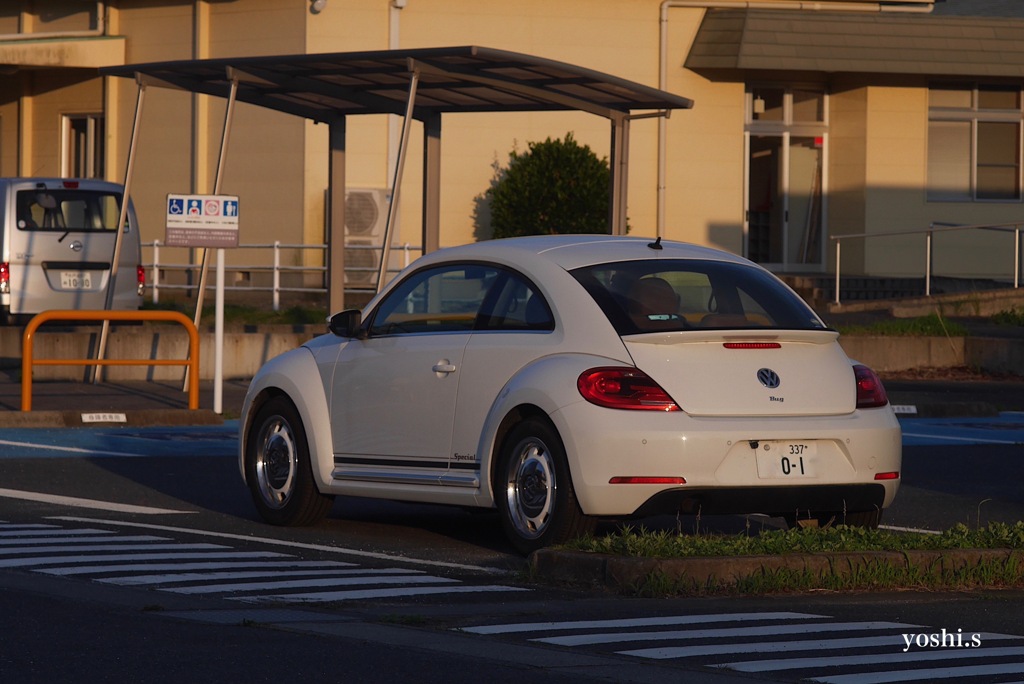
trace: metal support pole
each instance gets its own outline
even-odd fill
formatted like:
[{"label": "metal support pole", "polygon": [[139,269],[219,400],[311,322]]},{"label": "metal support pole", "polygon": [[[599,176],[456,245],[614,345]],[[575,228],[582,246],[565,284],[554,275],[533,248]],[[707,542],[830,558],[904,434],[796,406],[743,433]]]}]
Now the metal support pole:
[{"label": "metal support pole", "polygon": [[387,269],[390,256],[390,248],[400,195],[401,184],[407,152],[410,130],[419,78],[419,70],[413,67],[406,110],[402,128],[402,135],[392,188],[392,194],[388,209],[386,226],[384,232],[382,253],[377,282],[377,293],[382,289],[386,281]]},{"label": "metal support pole", "polygon": [[280,308],[280,240],[275,240],[273,247],[273,311],[277,312]]},{"label": "metal support pole", "polygon": [[835,258],[836,262],[835,283],[835,293],[834,300],[836,305],[840,305],[840,283],[841,275],[840,277],[841,265],[841,240],[836,240],[836,245]]},{"label": "metal support pole", "polygon": [[930,296],[931,275],[932,265],[932,231],[929,230],[926,234],[926,260],[925,283],[925,296]]},{"label": "metal support pole", "polygon": [[155,304],[159,303],[160,261],[160,240],[154,240],[153,251],[153,262],[152,285],[153,294],[152,295],[153,303]]},{"label": "metal support pole", "polygon": [[1014,263],[1014,287],[1016,290],[1019,286],[1020,268],[1020,225],[1018,224],[1015,228],[1014,232],[1015,236]]},{"label": "metal support pole", "polygon": [[[130,198],[130,189],[133,175],[134,161],[146,85],[137,77],[138,90],[136,108],[126,165],[123,195],[119,212],[117,227],[115,233],[115,243],[105,301],[104,309],[109,311],[112,307],[125,224],[128,219],[128,210]],[[110,320],[104,318],[96,356],[98,360],[104,359],[109,332]],[[99,366],[95,366],[92,371],[92,382],[96,383],[100,380]]]},{"label": "metal support pole", "polygon": [[[223,386],[223,370],[224,258],[223,248],[217,248],[217,264],[215,304],[214,394],[214,413],[222,414]],[[226,160],[226,156],[238,87],[238,78],[229,67],[228,77],[232,80],[226,109],[220,150],[213,191],[214,196],[220,194]],[[208,273],[209,249],[204,249],[197,303],[193,324],[198,328],[200,323]],[[189,380],[186,369],[185,380],[186,387]]]}]

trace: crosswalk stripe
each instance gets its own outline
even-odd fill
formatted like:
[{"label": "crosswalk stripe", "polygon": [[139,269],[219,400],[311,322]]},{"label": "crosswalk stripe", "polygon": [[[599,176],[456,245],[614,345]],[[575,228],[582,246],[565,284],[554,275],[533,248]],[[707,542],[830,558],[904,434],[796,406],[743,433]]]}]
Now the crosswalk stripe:
[{"label": "crosswalk stripe", "polygon": [[209,585],[169,588],[164,590],[172,593],[191,594],[225,593],[256,590],[263,591],[281,589],[302,589],[320,587],[346,586],[372,584],[425,584],[458,583],[458,580],[426,575],[386,575],[306,580],[288,580],[276,582]]},{"label": "crosswalk stripe", "polygon": [[1007,674],[1019,674],[1024,673],[1024,663],[1007,663],[1005,664],[984,664],[961,667],[937,668],[918,670],[906,670],[817,677],[809,680],[826,684],[883,684],[895,682],[924,681],[934,681],[942,679],[988,676]]},{"label": "crosswalk stripe", "polygon": [[133,563],[117,565],[93,565],[39,569],[40,573],[62,576],[85,574],[105,574],[125,572],[158,571],[224,570],[250,568],[269,568],[334,567],[352,567],[354,564],[337,561],[304,561],[300,560],[284,561],[273,561],[258,560],[250,561],[201,562],[183,563]]},{"label": "crosswalk stripe", "polygon": [[[935,661],[1024,656],[1024,647],[983,647],[972,649],[954,649],[912,652],[878,653],[850,656],[837,656],[833,655],[811,658],[799,658],[745,661],[720,663],[709,666],[714,667],[752,673],[804,669],[846,667],[864,665],[877,665],[891,663],[933,662]],[[981,639],[1012,638],[1007,635],[979,634]]]},{"label": "crosswalk stripe", "polygon": [[580,629],[649,627],[696,624],[709,624],[719,622],[766,621],[777,620],[808,619],[823,619],[828,617],[822,615],[787,612],[768,612],[764,613],[744,613],[676,616],[623,619],[527,623],[476,626],[455,628],[456,631],[480,634],[504,634],[537,631],[562,631]]},{"label": "crosswalk stripe", "polygon": [[58,565],[89,562],[112,561],[110,562],[184,559],[273,558],[282,558],[285,554],[267,551],[249,552],[228,551],[222,552],[212,551],[200,552],[141,553],[100,555],[71,555],[0,559],[0,568],[30,567],[48,565]]},{"label": "crosswalk stripe", "polygon": [[224,549],[229,548],[222,545],[205,543],[190,543],[130,544],[113,543],[101,545],[89,545],[77,546],[72,549],[67,546],[32,546],[20,547],[0,548],[0,555],[16,555],[30,553],[48,553],[98,551],[122,551],[133,550],[141,552],[165,550],[177,550]]},{"label": "crosswalk stripe", "polygon": [[[234,598],[259,598],[273,591],[275,602],[333,601],[366,598],[491,591],[524,591],[528,589],[492,585],[474,586],[463,584],[461,580],[429,575],[424,570],[394,567],[362,568],[353,563],[337,561],[305,561],[279,552],[237,552],[221,543],[179,543],[168,537],[141,534],[131,535],[90,528],[68,530],[46,526],[13,526],[0,523],[0,568],[28,568],[36,572],[57,576],[93,575],[92,581],[119,586],[152,587],[156,590],[187,595],[212,594],[235,594]],[[337,590],[342,587],[360,588]]]},{"label": "crosswalk stripe", "polygon": [[0,539],[0,553],[12,546],[30,546],[50,544],[64,544],[68,545],[105,543],[112,540],[122,543],[127,542],[136,542],[173,541],[165,537],[146,535],[127,535],[121,536],[108,533],[101,536],[79,536],[71,535],[55,538],[51,536],[36,538]]},{"label": "crosswalk stripe", "polygon": [[681,639],[711,639],[741,637],[756,638],[771,636],[843,631],[896,629],[919,626],[888,622],[850,622],[848,623],[824,623],[771,625],[717,629],[681,630],[654,632],[633,632],[601,633],[537,638],[532,641],[556,645],[573,646],[642,641],[674,640]]},{"label": "crosswalk stripe", "polygon": [[795,641],[719,644],[679,647],[664,647],[619,651],[618,654],[655,659],[672,659],[705,656],[724,655],[744,653],[768,653],[781,652],[852,649],[879,646],[902,647],[904,642],[898,634],[887,636]]},{"label": "crosswalk stripe", "polygon": [[[98,582],[122,586],[145,586],[232,579],[235,580],[292,577],[320,577],[358,574],[370,574],[391,571],[360,569],[318,569],[284,570],[262,566],[266,569],[247,571],[169,573],[153,575],[134,575],[112,578],[98,578]],[[137,571],[145,568],[139,566],[134,566]]]},{"label": "crosswalk stripe", "polygon": [[324,602],[386,598],[394,598],[423,595],[453,593],[494,592],[515,592],[530,591],[526,588],[498,585],[460,585],[443,587],[408,587],[385,589],[376,589],[296,594],[265,595],[250,597],[230,597],[231,600],[251,602]]}]

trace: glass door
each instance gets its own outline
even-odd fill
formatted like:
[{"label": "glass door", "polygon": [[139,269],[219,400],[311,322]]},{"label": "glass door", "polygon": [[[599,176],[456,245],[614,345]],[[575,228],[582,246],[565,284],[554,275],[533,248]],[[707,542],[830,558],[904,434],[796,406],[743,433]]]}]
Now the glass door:
[{"label": "glass door", "polygon": [[781,270],[813,271],[822,269],[824,262],[824,150],[826,137],[824,129],[826,109],[824,94],[801,90],[789,90],[781,88],[761,88],[748,91],[746,195],[746,256],[756,262]]}]

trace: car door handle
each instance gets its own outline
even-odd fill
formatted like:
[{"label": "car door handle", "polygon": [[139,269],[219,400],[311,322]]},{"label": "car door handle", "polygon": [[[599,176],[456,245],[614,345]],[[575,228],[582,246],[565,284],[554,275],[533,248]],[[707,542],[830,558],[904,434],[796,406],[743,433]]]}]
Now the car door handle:
[{"label": "car door handle", "polygon": [[444,374],[448,374],[452,373],[456,371],[456,366],[450,363],[446,360],[442,360],[435,364],[432,368],[433,371],[439,375]]}]

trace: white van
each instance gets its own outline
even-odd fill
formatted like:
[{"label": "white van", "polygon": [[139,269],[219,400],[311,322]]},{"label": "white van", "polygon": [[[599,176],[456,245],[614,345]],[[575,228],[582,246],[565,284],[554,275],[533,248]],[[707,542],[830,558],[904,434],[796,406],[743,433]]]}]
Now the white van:
[{"label": "white van", "polygon": [[[116,229],[124,189],[122,185],[97,180],[37,178],[0,178],[0,324],[22,321],[43,311],[57,309],[104,310],[115,245]],[[129,204],[128,218],[124,230],[112,305],[113,309],[139,309],[145,282],[138,225],[133,207]]]}]

